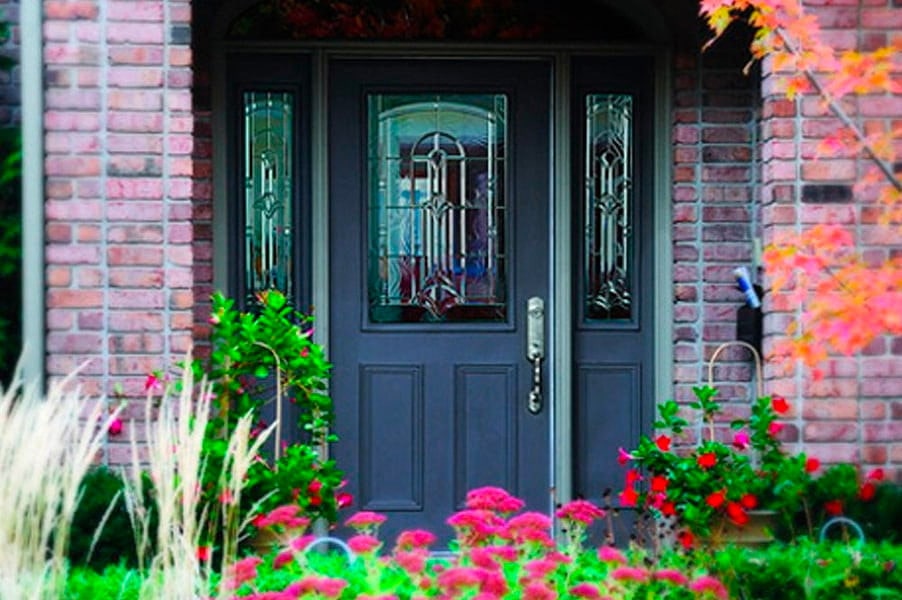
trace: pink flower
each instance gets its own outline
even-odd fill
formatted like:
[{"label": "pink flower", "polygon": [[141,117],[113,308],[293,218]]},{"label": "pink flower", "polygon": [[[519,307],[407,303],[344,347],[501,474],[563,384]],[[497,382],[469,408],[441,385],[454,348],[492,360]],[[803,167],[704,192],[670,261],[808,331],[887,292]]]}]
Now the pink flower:
[{"label": "pink flower", "polygon": [[304,529],[311,523],[308,518],[297,515],[300,510],[299,506],[294,504],[279,506],[266,515],[261,517],[255,517],[254,524],[259,528],[277,525],[290,529]]},{"label": "pink flower", "polygon": [[631,460],[633,460],[636,458],[634,456],[627,452],[620,446],[618,449],[618,462],[620,465],[624,465]]},{"label": "pink flower", "polygon": [[305,347],[301,350],[300,355],[302,358],[306,358],[310,356],[310,351],[308,347]]},{"label": "pink flower", "polygon": [[689,589],[694,592],[701,593],[711,593],[717,598],[723,600],[728,600],[729,596],[726,589],[720,581],[708,575],[703,575],[689,583]]},{"label": "pink flower", "polygon": [[732,445],[740,450],[744,450],[748,448],[750,444],[750,437],[748,433],[744,431],[739,431],[734,435]]},{"label": "pink flower", "polygon": [[410,574],[418,574],[423,572],[426,566],[426,561],[429,555],[427,550],[423,549],[416,549],[414,550],[397,550],[393,556],[394,560],[399,566]]},{"label": "pink flower", "polygon": [[293,551],[289,550],[285,550],[278,553],[273,562],[273,569],[279,569],[293,561],[294,557]]},{"label": "pink flower", "polygon": [[337,578],[321,577],[316,581],[315,589],[318,593],[329,598],[338,598],[341,594],[343,590],[348,584],[346,580]]},{"label": "pink flower", "polygon": [[682,572],[677,569],[660,569],[652,573],[652,578],[656,580],[667,581],[676,585],[685,586],[689,580]]},{"label": "pink flower", "polygon": [[338,508],[341,509],[349,507],[353,504],[353,495],[347,492],[338,492],[336,495],[336,503]]},{"label": "pink flower", "polygon": [[621,581],[632,581],[642,583],[647,581],[649,577],[649,572],[646,570],[638,567],[626,566],[620,566],[611,571],[610,576]]},{"label": "pink flower", "polygon": [[566,520],[573,521],[589,525],[597,519],[601,519],[605,516],[606,512],[587,500],[573,500],[565,505],[555,513],[557,517]]},{"label": "pink flower", "polygon": [[523,590],[523,600],[554,600],[558,597],[555,592],[547,583],[538,581],[528,583]]},{"label": "pink flower", "polygon": [[374,552],[381,546],[381,542],[374,536],[365,534],[359,534],[348,539],[347,544],[352,551],[358,554],[366,554]]},{"label": "pink flower", "polygon": [[784,429],[784,424],[779,422],[773,421],[775,422],[771,422],[768,428],[768,433],[771,437],[775,437]]},{"label": "pink flower", "polygon": [[144,384],[144,388],[145,392],[158,391],[162,387],[162,383],[158,376],[154,373],[150,373],[147,377]]},{"label": "pink flower", "polygon": [[579,598],[585,598],[594,600],[601,598],[600,593],[597,587],[589,583],[584,582],[574,586],[569,589],[569,593],[573,596]]},{"label": "pink flower", "polygon": [[620,550],[611,546],[603,546],[598,549],[598,556],[601,561],[622,564],[626,564],[627,560]]},{"label": "pink flower", "polygon": [[110,422],[108,426],[108,431],[109,435],[113,436],[117,436],[121,434],[123,430],[123,424],[122,420],[118,418],[113,418]]},{"label": "pink flower", "polygon": [[371,531],[386,521],[386,516],[370,511],[359,511],[345,521],[345,525],[359,531]]},{"label": "pink flower", "polygon": [[530,561],[524,565],[524,569],[530,578],[542,579],[557,569],[559,565],[558,563],[548,558],[543,558]]},{"label": "pink flower", "polygon": [[465,567],[452,567],[442,572],[438,577],[438,586],[452,594],[457,594],[468,588],[476,588],[481,584],[482,578],[480,569]]},{"label": "pink flower", "polygon": [[504,537],[518,544],[530,542],[537,542],[541,545],[550,547],[554,544],[550,534],[551,528],[551,519],[546,515],[534,512],[526,512],[510,519],[505,527]]},{"label": "pink flower", "polygon": [[513,513],[522,509],[525,504],[522,500],[513,496],[503,489],[496,487],[488,486],[471,490],[467,495],[466,502],[466,507],[470,509],[478,509],[495,511],[501,513]]},{"label": "pink flower", "polygon": [[487,547],[476,547],[471,550],[470,557],[474,566],[484,569],[491,570],[496,570],[500,568],[500,564],[497,562],[496,557]]},{"label": "pink flower", "polygon": [[231,585],[234,590],[239,587],[245,582],[257,578],[257,566],[262,563],[262,559],[256,556],[250,556],[236,562],[232,567],[232,576]]},{"label": "pink flower", "polygon": [[470,509],[457,512],[445,521],[455,529],[465,545],[476,544],[497,533],[503,524],[503,520],[492,511],[475,509]]},{"label": "pink flower", "polygon": [[292,539],[289,544],[290,548],[295,551],[303,551],[316,539],[316,535],[305,535],[303,536],[298,536]]},{"label": "pink flower", "polygon": [[401,532],[398,537],[396,543],[396,547],[407,550],[417,548],[425,548],[436,542],[436,536],[427,530],[416,529],[418,530],[409,530]]}]

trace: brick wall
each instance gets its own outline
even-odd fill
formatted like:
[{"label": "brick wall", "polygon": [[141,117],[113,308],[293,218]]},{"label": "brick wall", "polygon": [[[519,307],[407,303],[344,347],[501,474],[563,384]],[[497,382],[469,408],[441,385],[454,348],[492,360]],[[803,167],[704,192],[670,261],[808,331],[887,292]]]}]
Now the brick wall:
[{"label": "brick wall", "polygon": [[[762,91],[762,225],[766,243],[782,231],[793,231],[817,223],[847,223],[870,257],[879,258],[902,249],[899,237],[876,225],[872,201],[853,191],[853,183],[864,171],[865,165],[852,160],[815,160],[817,141],[838,127],[838,121],[823,109],[817,98],[803,97],[791,101],[779,95],[770,63],[765,61]],[[810,453],[828,461],[850,461],[863,463],[866,468],[880,466],[899,474],[902,466],[902,342],[888,338],[878,340],[857,357],[833,357],[824,367],[826,379],[814,382],[806,370],[778,363],[768,367],[769,389],[799,399],[794,414],[797,438]],[[902,7],[892,0],[821,0],[809,2],[808,10],[817,15],[829,41],[841,49],[873,49],[902,38]],[[902,97],[865,97],[848,105],[861,125],[897,123],[902,116]],[[795,308],[785,296],[765,298],[767,346],[782,337],[786,324],[797,315]]]},{"label": "brick wall", "polygon": [[[118,383],[128,396],[142,396],[144,375],[181,356],[191,344],[194,300],[193,203],[194,153],[189,0],[45,0],[44,50],[46,69],[46,187],[47,369],[50,376],[64,375],[84,362],[84,389],[89,394],[112,393]],[[108,447],[108,458],[116,462],[126,457],[127,447]],[[136,415],[144,414],[139,402],[129,410]]]}]

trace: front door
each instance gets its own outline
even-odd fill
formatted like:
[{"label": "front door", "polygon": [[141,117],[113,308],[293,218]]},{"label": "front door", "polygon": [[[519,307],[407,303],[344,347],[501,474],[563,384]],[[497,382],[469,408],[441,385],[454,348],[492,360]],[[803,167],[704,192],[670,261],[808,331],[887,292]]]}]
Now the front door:
[{"label": "front door", "polygon": [[[403,528],[426,527],[449,536],[444,520],[462,506],[468,489],[489,485],[499,486],[526,500],[530,508],[548,513],[551,506],[551,408],[548,404],[547,364],[527,360],[527,305],[530,297],[548,301],[551,179],[551,65],[545,60],[401,60],[335,59],[329,64],[330,354],[335,366],[331,388],[336,408],[335,458],[347,474],[359,508],[387,514],[389,534]],[[542,330],[541,320],[534,318],[534,332]]]},{"label": "front door", "polygon": [[[246,277],[236,277],[235,294],[272,286],[288,288],[299,306],[327,304],[328,326],[318,331],[335,367],[331,381],[339,440],[331,449],[357,500],[356,507],[388,514],[390,531],[425,526],[451,536],[443,521],[463,503],[467,490],[486,485],[500,486],[527,500],[530,508],[550,513],[555,498],[584,497],[598,501],[622,485],[623,471],[616,459],[618,446],[630,447],[651,420],[656,303],[670,301],[651,286],[654,261],[652,60],[647,56],[584,54],[562,51],[491,57],[465,53],[457,58],[391,53],[382,58],[300,49],[293,53],[240,52],[229,56],[228,97],[240,143],[228,158],[234,198],[244,199],[226,206],[237,243],[227,248],[228,264],[246,265]],[[545,340],[539,365],[530,360],[528,322]],[[529,301],[544,301],[544,318],[529,319]]]}]

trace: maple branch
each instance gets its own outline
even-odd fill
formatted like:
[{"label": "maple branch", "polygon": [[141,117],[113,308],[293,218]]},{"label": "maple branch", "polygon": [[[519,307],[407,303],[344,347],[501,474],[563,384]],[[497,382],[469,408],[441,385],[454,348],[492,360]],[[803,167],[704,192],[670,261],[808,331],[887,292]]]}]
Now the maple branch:
[{"label": "maple branch", "polygon": [[[878,156],[865,135],[830,94],[826,90],[824,86],[811,69],[803,66],[802,70],[816,92],[822,96],[830,109],[860,142],[865,153],[877,166],[880,171],[898,192],[902,192],[902,182],[895,174],[891,165]],[[782,27],[777,27],[774,31],[782,40],[789,52],[798,57],[801,53],[794,46],[788,35],[784,32]]]}]

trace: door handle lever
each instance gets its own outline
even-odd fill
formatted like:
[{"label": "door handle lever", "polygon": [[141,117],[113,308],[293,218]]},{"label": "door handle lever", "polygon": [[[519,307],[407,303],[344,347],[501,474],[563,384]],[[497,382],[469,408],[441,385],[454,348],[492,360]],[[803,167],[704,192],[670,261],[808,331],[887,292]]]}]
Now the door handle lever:
[{"label": "door handle lever", "polygon": [[543,401],[542,362],[545,356],[545,333],[544,300],[539,297],[530,297],[527,303],[527,358],[532,364],[532,383],[527,405],[528,411],[532,414],[539,414],[543,407]]}]

